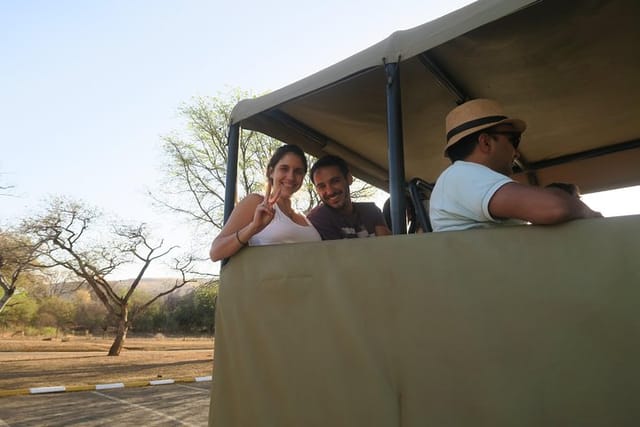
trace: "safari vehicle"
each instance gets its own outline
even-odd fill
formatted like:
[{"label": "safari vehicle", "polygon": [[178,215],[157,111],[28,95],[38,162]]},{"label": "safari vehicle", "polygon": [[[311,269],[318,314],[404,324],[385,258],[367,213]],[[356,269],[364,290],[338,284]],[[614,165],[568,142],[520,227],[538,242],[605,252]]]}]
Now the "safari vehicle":
[{"label": "safari vehicle", "polygon": [[443,156],[445,114],[457,104],[471,98],[487,97],[499,100],[509,114],[527,120],[516,179],[538,186],[555,181],[577,183],[585,193],[640,184],[640,24],[640,3],[636,0],[582,1],[481,0],[444,17],[406,31],[401,31],[337,64],[265,96],[240,102],[233,111],[230,131],[226,215],[233,209],[239,128],[255,130],[300,147],[315,156],[338,154],[347,160],[356,176],[391,193],[393,237],[249,248],[233,256],[223,268],[216,327],[216,348],[210,425],[221,426],[597,426],[637,425],[640,418],[640,266],[640,216],[580,220],[557,226],[527,226],[439,233],[407,234],[403,211],[407,184],[416,178],[432,184],[448,163]]}]

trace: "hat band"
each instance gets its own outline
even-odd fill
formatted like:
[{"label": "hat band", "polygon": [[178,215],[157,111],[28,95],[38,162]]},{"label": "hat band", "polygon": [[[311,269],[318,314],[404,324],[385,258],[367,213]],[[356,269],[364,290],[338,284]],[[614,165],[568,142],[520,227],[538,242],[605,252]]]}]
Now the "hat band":
[{"label": "hat band", "polygon": [[475,127],[491,123],[498,122],[508,118],[505,116],[490,116],[466,122],[454,128],[448,132],[446,136],[448,141],[454,136],[459,133]]}]

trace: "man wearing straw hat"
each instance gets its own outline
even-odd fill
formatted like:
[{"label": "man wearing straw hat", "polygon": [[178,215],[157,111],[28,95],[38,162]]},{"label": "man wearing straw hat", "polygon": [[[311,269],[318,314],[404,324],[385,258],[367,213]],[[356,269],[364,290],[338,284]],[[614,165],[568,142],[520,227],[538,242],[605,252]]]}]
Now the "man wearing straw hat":
[{"label": "man wearing straw hat", "polygon": [[581,218],[602,217],[600,213],[592,210],[577,198],[559,189],[543,188],[520,184],[511,179],[513,162],[519,157],[518,146],[522,135],[527,126],[523,120],[507,117],[498,101],[486,99],[477,99],[465,103],[453,109],[446,117],[447,142],[444,155],[453,162],[439,177],[432,192],[429,211],[431,223],[434,231],[464,230],[474,228],[484,228],[502,225],[531,223],[536,224],[555,224]]}]

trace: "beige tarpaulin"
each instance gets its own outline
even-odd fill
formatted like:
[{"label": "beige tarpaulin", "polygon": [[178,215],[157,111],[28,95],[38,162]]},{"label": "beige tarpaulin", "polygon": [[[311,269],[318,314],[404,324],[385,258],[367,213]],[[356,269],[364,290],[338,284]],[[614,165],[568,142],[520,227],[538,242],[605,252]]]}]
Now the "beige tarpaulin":
[{"label": "beige tarpaulin", "polygon": [[637,310],[640,299],[640,216],[587,220],[551,227],[520,227],[249,248],[234,256],[223,270],[216,324],[216,348],[210,425],[217,426],[497,426],[635,426],[640,418],[640,317]]},{"label": "beige tarpaulin", "polygon": [[[357,176],[385,189],[388,183],[388,160],[384,63],[400,61],[400,73],[406,182],[417,176],[432,183],[448,164],[443,155],[445,140],[444,117],[460,100],[438,80],[424,63],[433,62],[467,98],[487,97],[500,100],[509,114],[526,120],[528,124],[520,149],[523,163],[533,173],[517,177],[523,181],[536,179],[541,186],[557,180],[579,184],[583,193],[640,184],[640,55],[635,52],[640,40],[640,1],[634,0],[586,1],[480,0],[451,14],[406,31],[399,31],[377,44],[313,75],[259,98],[242,101],[233,110],[232,121],[247,129],[257,130],[289,143],[295,143],[316,156],[328,153],[340,155],[348,161]],[[598,156],[589,160],[575,161],[551,167],[548,161],[578,154]],[[616,156],[592,151],[621,144],[630,149]]]}]

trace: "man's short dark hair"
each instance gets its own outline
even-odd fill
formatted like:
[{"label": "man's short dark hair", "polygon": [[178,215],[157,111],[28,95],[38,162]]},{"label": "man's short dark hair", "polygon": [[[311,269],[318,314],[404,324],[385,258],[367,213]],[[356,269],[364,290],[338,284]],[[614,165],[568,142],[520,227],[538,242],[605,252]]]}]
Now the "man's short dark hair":
[{"label": "man's short dark hair", "polygon": [[459,160],[463,160],[473,153],[473,151],[478,142],[478,139],[481,134],[488,131],[484,129],[468,135],[462,138],[457,142],[446,150],[446,156],[450,159],[452,163]]},{"label": "man's short dark hair", "polygon": [[311,180],[315,185],[314,178],[314,173],[319,169],[324,167],[337,166],[341,172],[346,179],[349,173],[349,169],[347,163],[341,158],[337,156],[333,155],[326,155],[315,162],[312,166],[310,170],[310,176]]}]

